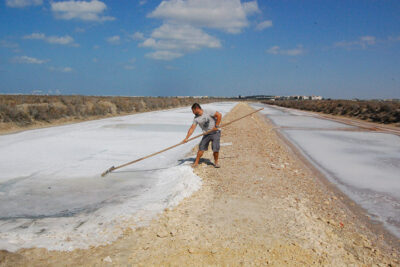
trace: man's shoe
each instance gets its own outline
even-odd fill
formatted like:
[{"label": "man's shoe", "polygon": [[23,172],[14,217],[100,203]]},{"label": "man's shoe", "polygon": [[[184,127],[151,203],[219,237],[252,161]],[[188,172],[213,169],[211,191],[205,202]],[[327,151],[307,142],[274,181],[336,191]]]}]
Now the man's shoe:
[{"label": "man's shoe", "polygon": [[215,169],[216,168],[220,168],[221,167],[220,164],[216,163],[218,164],[214,164]]}]

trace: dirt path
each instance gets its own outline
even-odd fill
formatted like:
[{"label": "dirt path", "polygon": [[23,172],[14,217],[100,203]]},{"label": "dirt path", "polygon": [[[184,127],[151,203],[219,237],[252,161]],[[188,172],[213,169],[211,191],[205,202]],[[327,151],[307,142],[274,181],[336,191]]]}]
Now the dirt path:
[{"label": "dirt path", "polygon": [[[223,130],[222,143],[227,143],[221,150],[221,169],[216,169],[207,161],[212,158],[210,151],[204,155],[206,159],[194,172],[203,179],[203,187],[173,209],[166,211],[146,227],[142,227],[132,231],[127,231],[123,237],[110,245],[84,250],[77,250],[70,252],[49,252],[43,249],[34,249],[22,250],[15,254],[4,252],[0,253],[0,265],[17,266],[15,265],[44,266],[49,265],[94,266],[120,265],[127,266],[202,266],[206,265],[231,266],[243,265],[300,266],[399,266],[399,249],[386,245],[383,240],[373,234],[344,204],[341,198],[317,179],[308,168],[291,153],[273,130],[273,126],[267,123],[257,114],[229,126]],[[229,121],[253,110],[246,104],[240,102],[223,120]]]}]

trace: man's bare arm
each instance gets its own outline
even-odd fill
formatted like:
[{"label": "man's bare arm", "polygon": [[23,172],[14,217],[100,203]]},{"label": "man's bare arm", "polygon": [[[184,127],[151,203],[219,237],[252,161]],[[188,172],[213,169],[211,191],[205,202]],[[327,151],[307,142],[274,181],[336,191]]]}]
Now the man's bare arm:
[{"label": "man's bare arm", "polygon": [[222,117],[222,114],[218,112],[217,111],[214,115],[215,119],[216,117],[216,121],[215,126],[217,126],[215,127],[220,126],[221,121]]},{"label": "man's bare arm", "polygon": [[197,125],[194,123],[189,129],[186,137],[183,141],[183,143],[186,143],[191,135],[192,135]]}]

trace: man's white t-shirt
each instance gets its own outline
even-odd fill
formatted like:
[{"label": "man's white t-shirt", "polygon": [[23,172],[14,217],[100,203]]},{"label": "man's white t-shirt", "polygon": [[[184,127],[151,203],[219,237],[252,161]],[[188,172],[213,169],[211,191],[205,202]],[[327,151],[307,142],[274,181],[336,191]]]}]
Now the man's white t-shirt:
[{"label": "man's white t-shirt", "polygon": [[204,109],[203,112],[204,113],[200,116],[195,116],[194,121],[193,119],[193,124],[200,125],[200,126],[204,133],[214,128],[215,126],[216,119],[214,116],[216,112],[215,110]]}]

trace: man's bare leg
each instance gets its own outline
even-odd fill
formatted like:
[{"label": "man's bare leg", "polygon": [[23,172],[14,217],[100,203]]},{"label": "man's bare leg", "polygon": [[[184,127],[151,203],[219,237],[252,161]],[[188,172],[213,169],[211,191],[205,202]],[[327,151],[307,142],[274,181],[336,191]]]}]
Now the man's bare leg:
[{"label": "man's bare leg", "polygon": [[196,160],[195,161],[192,166],[193,167],[197,167],[199,163],[199,161],[202,156],[204,152],[204,151],[199,150],[197,154]]},{"label": "man's bare leg", "polygon": [[219,152],[213,152],[215,166],[219,166],[218,163]]}]

